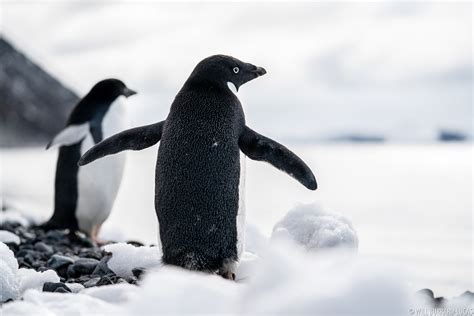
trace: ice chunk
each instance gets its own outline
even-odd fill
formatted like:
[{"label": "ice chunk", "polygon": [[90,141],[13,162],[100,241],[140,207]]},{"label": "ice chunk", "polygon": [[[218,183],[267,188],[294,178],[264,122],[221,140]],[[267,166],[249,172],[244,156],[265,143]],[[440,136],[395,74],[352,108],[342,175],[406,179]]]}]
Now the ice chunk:
[{"label": "ice chunk", "polygon": [[340,214],[325,210],[317,204],[309,204],[305,205],[299,205],[288,212],[285,217],[274,226],[272,234],[272,239],[289,239],[304,247],[307,251],[316,251],[320,249],[337,248],[342,248],[357,249],[358,245],[358,239],[357,234],[350,221]]},{"label": "ice chunk", "polygon": [[11,250],[4,243],[0,242],[0,302],[4,302],[9,299],[16,299],[19,295],[19,287],[18,282],[16,278],[16,274],[18,269],[18,264]]},{"label": "ice chunk", "polygon": [[141,247],[136,247],[132,245],[124,243],[118,243],[114,244],[111,244],[104,246],[105,251],[112,253],[112,257],[107,263],[110,269],[115,272],[119,277],[128,278],[133,276],[132,269],[139,267],[146,268],[158,267],[161,263],[161,255],[158,247],[149,247],[145,246]]},{"label": "ice chunk", "polygon": [[20,242],[20,238],[16,235],[15,234],[5,230],[0,230],[0,242],[7,243],[13,243],[18,245]]}]

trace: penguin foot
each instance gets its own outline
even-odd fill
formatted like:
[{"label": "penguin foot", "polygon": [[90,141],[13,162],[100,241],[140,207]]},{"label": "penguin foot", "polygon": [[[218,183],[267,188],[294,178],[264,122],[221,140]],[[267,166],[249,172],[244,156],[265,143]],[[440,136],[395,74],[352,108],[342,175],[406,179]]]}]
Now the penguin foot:
[{"label": "penguin foot", "polygon": [[236,277],[235,273],[237,266],[237,262],[231,259],[225,259],[223,264],[221,268],[219,269],[217,273],[222,277],[229,280],[235,281]]},{"label": "penguin foot", "polygon": [[226,279],[230,280],[235,281],[236,278],[235,273],[229,271],[225,273],[219,273],[219,275],[225,279]]}]

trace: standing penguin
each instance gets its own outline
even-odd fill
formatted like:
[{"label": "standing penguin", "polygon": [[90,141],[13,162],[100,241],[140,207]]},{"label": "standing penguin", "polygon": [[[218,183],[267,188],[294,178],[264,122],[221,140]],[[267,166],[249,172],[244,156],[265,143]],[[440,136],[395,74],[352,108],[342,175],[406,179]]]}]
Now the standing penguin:
[{"label": "standing penguin", "polygon": [[47,149],[56,146],[60,147],[57,161],[55,183],[54,212],[51,218],[42,226],[48,229],[52,228],[76,230],[80,230],[88,234],[92,239],[96,240],[99,229],[110,213],[122,178],[125,157],[115,156],[79,169],[77,163],[82,154],[96,144],[108,137],[125,129],[126,125],[122,97],[128,97],[137,93],[126,87],[122,81],[115,79],[107,79],[97,83],[90,91],[75,107],[70,115],[65,128],[48,144]]},{"label": "standing penguin", "polygon": [[92,148],[79,161],[79,165],[85,165],[99,158],[128,149],[140,150],[156,144],[160,140],[156,169],[155,207],[159,223],[159,233],[163,254],[162,263],[180,266],[188,269],[217,273],[228,279],[234,279],[236,265],[243,250],[244,215],[242,207],[240,181],[241,170],[240,150],[251,159],[265,161],[295,178],[308,188],[314,191],[317,187],[314,176],[306,164],[293,153],[282,145],[257,133],[245,125],[243,109],[236,95],[231,91],[231,87],[237,90],[241,85],[266,73],[264,69],[228,56],[216,55],[205,59],[198,64],[175,98],[166,121],[125,131],[105,140]]}]

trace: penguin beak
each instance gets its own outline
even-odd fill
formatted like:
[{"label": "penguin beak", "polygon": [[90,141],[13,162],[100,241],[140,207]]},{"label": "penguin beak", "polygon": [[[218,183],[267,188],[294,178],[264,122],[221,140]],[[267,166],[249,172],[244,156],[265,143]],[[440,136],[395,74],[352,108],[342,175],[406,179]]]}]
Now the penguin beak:
[{"label": "penguin beak", "polygon": [[255,67],[257,68],[251,71],[251,72],[255,74],[256,74],[257,77],[261,76],[265,74],[266,74],[266,70],[262,67]]},{"label": "penguin beak", "polygon": [[125,89],[124,87],[123,94],[124,96],[128,98],[129,97],[133,95],[137,94],[137,92],[133,90],[126,87]]}]

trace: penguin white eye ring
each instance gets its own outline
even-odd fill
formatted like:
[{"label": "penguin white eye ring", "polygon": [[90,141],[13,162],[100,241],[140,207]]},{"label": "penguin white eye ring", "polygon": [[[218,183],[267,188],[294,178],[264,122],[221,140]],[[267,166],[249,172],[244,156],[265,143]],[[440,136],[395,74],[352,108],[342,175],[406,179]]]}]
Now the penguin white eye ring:
[{"label": "penguin white eye ring", "polygon": [[234,67],[233,70],[233,71],[236,75],[239,71],[239,67]]}]

